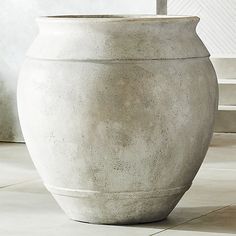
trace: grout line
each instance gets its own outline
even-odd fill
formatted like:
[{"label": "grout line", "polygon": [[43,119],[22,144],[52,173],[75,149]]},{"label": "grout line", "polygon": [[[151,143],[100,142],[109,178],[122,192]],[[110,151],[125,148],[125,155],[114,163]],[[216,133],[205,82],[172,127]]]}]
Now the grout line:
[{"label": "grout line", "polygon": [[190,222],[198,219],[202,217],[204,217],[216,212],[220,211],[229,207],[233,205],[231,204],[226,206],[225,206],[212,211],[197,217],[193,218],[189,220],[187,220],[181,223],[174,225],[176,226],[171,226],[167,228],[157,232],[149,235],[150,236],[154,236],[168,230],[173,229],[179,226]]},{"label": "grout line", "polygon": [[0,191],[7,188],[17,185],[19,185],[27,183],[33,182],[41,178],[38,177],[33,179],[32,179],[19,182],[12,184],[1,186],[0,187]]},{"label": "grout line", "polygon": [[209,170],[213,170],[226,171],[231,171],[236,172],[236,169],[232,169],[228,168],[230,169],[225,168],[221,168],[207,167],[203,167],[200,169]]}]

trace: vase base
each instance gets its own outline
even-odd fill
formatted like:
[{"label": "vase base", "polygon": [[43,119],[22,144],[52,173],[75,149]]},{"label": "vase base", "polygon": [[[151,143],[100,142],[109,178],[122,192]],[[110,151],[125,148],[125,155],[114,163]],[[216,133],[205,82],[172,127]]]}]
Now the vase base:
[{"label": "vase base", "polygon": [[170,194],[163,196],[155,195],[157,196],[149,196],[148,193],[145,197],[145,191],[141,196],[135,193],[129,193],[130,197],[121,197],[120,194],[116,195],[106,194],[95,194],[91,193],[86,196],[74,196],[62,195],[54,192],[51,193],[60,206],[71,219],[77,221],[89,223],[100,224],[130,224],[145,223],[159,221],[164,220],[170,213],[174,208],[188,188],[187,187],[179,191],[170,195]]}]

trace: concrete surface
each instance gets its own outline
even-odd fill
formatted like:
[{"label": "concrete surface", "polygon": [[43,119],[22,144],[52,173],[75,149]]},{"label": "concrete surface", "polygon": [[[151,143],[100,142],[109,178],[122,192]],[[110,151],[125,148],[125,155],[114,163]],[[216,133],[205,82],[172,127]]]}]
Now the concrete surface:
[{"label": "concrete surface", "polygon": [[151,16],[105,16],[45,17],[39,19],[40,32],[30,49],[20,75],[18,86],[18,105],[21,124],[26,142],[35,164],[47,187],[70,218],[93,223],[122,224],[149,222],[165,218],[175,206],[184,193],[189,187],[202,162],[208,147],[213,130],[213,124],[218,101],[218,91],[215,73],[208,57],[208,52],[196,34],[195,29],[199,20],[197,17]]}]

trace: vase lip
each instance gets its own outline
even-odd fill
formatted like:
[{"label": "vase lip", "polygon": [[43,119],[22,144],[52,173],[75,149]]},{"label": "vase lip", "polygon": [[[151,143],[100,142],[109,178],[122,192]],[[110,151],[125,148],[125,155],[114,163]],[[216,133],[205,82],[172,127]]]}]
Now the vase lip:
[{"label": "vase lip", "polygon": [[41,16],[37,18],[37,21],[63,21],[84,22],[101,22],[122,21],[135,21],[133,22],[140,21],[153,21],[168,22],[185,20],[189,21],[190,20],[199,21],[200,18],[198,16],[180,15],[51,15],[47,16]]}]

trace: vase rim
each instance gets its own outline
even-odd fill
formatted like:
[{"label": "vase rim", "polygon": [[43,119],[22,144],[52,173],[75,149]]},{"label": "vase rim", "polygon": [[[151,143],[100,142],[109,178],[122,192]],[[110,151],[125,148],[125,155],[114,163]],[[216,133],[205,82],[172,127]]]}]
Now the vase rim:
[{"label": "vase rim", "polygon": [[125,21],[142,21],[146,20],[151,21],[161,21],[159,22],[166,21],[187,20],[194,20],[198,21],[199,17],[198,16],[178,15],[52,15],[50,16],[42,16],[38,17],[38,20],[41,21],[78,21],[82,22],[86,21],[92,22],[96,22]]}]

